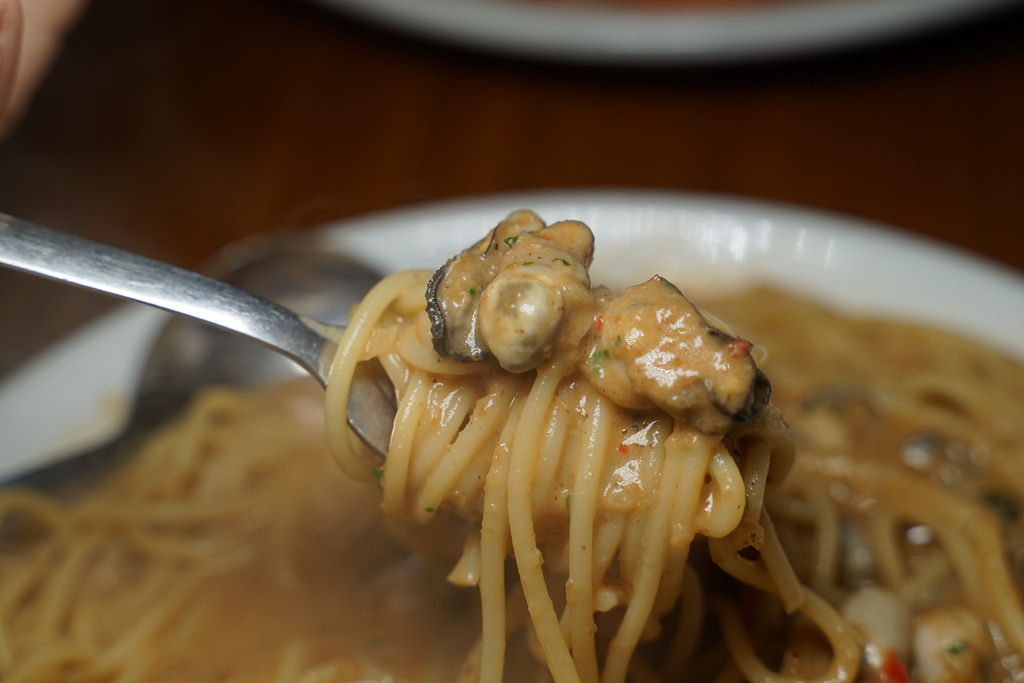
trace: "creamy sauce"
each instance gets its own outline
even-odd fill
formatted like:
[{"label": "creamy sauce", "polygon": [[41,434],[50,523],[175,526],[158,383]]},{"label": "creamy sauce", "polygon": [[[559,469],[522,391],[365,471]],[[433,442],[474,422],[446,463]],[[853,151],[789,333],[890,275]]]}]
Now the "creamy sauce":
[{"label": "creamy sauce", "polygon": [[199,622],[182,639],[172,661],[154,681],[270,681],[290,645],[299,642],[309,670],[319,670],[323,680],[354,681],[390,676],[400,681],[451,682],[473,640],[479,617],[475,597],[443,581],[447,568],[436,558],[411,553],[378,513],[379,495],[375,487],[353,483],[336,470],[325,453],[316,450],[288,465],[298,470],[283,478],[278,505],[268,514],[289,516],[291,536],[283,541],[289,555],[280,557],[281,542],[271,525],[251,530],[243,542],[252,559],[239,568],[205,580],[188,604]]},{"label": "creamy sauce", "polygon": [[[245,462],[265,439],[256,427],[272,424],[279,453],[252,482],[266,498],[250,512],[213,526],[211,540],[231,539],[234,551],[218,557],[161,634],[153,673],[146,681],[271,681],[295,642],[300,643],[306,671],[317,671],[316,681],[453,681],[478,633],[480,618],[476,591],[447,584],[445,576],[461,549],[446,547],[456,520],[440,516],[430,525],[407,528],[383,519],[377,486],[352,482],[336,469],[319,441],[321,392],[310,383],[299,389],[277,390],[249,425],[253,442],[238,441],[222,457]],[[1003,516],[1001,528],[1013,554],[1021,548],[1020,486],[1024,441],[1019,409],[1024,403],[1024,373],[1020,364],[942,333],[897,323],[841,318],[777,293],[761,291],[708,306],[767,352],[763,367],[774,378],[774,398],[792,423],[802,458],[843,452],[860,461],[894,464]],[[579,348],[608,350],[606,393],[620,401],[672,402],[687,394],[676,385],[688,379],[683,373],[659,384],[659,366],[637,361],[660,349],[651,332],[663,329],[658,318],[681,322],[673,343],[694,346],[704,326],[685,300],[659,282],[650,282],[616,300],[596,295]],[[1018,654],[999,649],[978,626],[981,618],[966,608],[964,590],[953,582],[943,584],[885,623],[907,620],[902,633],[880,632],[870,622],[858,625],[866,637],[897,650],[920,681],[1000,679],[1021,673]],[[110,556],[87,573],[76,602],[92,615],[97,639],[123,631],[137,595],[125,591],[144,580],[122,534],[99,539]],[[637,474],[645,465],[632,449],[663,438],[659,423],[638,417],[616,425],[617,453],[604,482],[604,505],[630,507],[645,496]],[[733,376],[751,377],[745,354],[733,355],[729,342],[701,350],[706,406],[716,401],[735,411]],[[893,416],[896,398],[923,375],[945,377],[965,393],[932,386],[918,390],[949,432],[921,441],[923,422],[909,415]],[[863,557],[852,534],[838,571],[841,591],[825,596],[840,602],[855,587],[881,583],[879,558]],[[870,492],[834,487],[824,490],[847,521],[860,525],[880,512]],[[785,673],[814,672],[829,655],[811,633],[781,662]],[[524,638],[509,643],[508,681],[544,681]],[[910,568],[934,558],[938,543],[901,526]],[[85,495],[82,505],[118,502],[141,483],[124,477]],[[22,562],[23,537],[0,534],[0,581]],[[848,607],[851,620],[866,621],[894,605],[876,594]],[[546,502],[553,518],[572,503],[561,490]],[[799,545],[808,527],[779,521],[789,541]],[[15,642],[38,623],[27,617],[7,630]],[[791,558],[801,574],[812,570],[813,554],[794,552]],[[562,409],[582,415],[588,409],[567,392]],[[182,564],[168,561],[158,572],[178,572]],[[709,653],[720,644],[703,642]]]},{"label": "creamy sauce", "polygon": [[428,309],[434,324],[435,346],[441,354],[458,360],[477,361],[493,356],[506,371],[518,373],[532,369],[549,356],[571,350],[589,326],[593,308],[588,270],[593,254],[593,235],[585,225],[576,221],[564,221],[547,226],[531,211],[520,211],[511,215],[477,244],[456,256],[440,269],[427,290]]},{"label": "creamy sauce", "polygon": [[[1004,593],[999,600],[1017,604],[1024,581],[1024,518],[1021,506],[1024,493],[1024,366],[974,342],[940,331],[906,323],[835,315],[806,302],[771,291],[761,290],[707,305],[742,334],[756,340],[766,355],[760,364],[773,380],[773,399],[793,429],[798,464],[839,455],[868,468],[876,464],[952,497],[949,504],[997,519],[1016,594]],[[965,585],[949,573],[950,558],[939,535],[951,529],[933,528],[887,509],[874,490],[838,483],[815,482],[841,512],[840,563],[835,572],[843,592],[835,597],[844,613],[863,634],[865,668],[860,681],[907,680],[885,676],[887,667],[906,668],[912,680],[928,683],[963,683],[986,680],[1020,680],[1024,675],[1020,653],[1007,649],[997,626],[971,606],[979,585]],[[904,562],[896,566],[868,550],[877,546],[879,532]],[[810,552],[790,551],[791,560],[802,575],[812,572],[815,558]],[[799,537],[799,526],[792,528],[794,548],[814,549],[817,539]],[[905,491],[909,511],[929,503]],[[1003,557],[976,557],[982,567]]]},{"label": "creamy sauce", "polygon": [[595,320],[595,336],[588,348],[592,381],[598,389],[622,406],[633,409],[659,408],[679,420],[708,433],[724,433],[735,421],[755,420],[763,405],[755,405],[758,399],[752,389],[758,381],[758,371],[750,355],[751,342],[733,337],[712,327],[674,285],[657,275],[647,282],[630,288],[621,294],[604,301]]},{"label": "creamy sauce", "polygon": [[602,286],[591,291],[588,271],[595,245],[590,229],[576,221],[564,221],[545,226],[533,212],[520,210],[498,225],[485,239],[450,260],[433,277],[427,292],[428,310],[433,323],[434,347],[440,355],[463,361],[479,361],[493,356],[504,370],[515,374],[528,371],[549,360],[583,366],[595,387],[625,409],[638,410],[658,409],[706,433],[722,434],[736,423],[756,420],[766,404],[770,387],[750,356],[751,343],[713,327],[673,284],[659,275],[616,296]]}]

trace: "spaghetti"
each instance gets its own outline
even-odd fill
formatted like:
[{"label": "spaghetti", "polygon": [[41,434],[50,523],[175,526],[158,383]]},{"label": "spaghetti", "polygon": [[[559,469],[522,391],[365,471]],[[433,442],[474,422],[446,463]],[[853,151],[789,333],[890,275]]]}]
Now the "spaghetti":
[{"label": "spaghetti", "polygon": [[[156,433],[115,473],[80,492],[53,494],[11,488],[0,492],[0,681],[634,681],[934,681],[1015,680],[1023,675],[1024,621],[1018,586],[1022,572],[1024,472],[1024,367],[972,342],[907,324],[839,316],[767,289],[706,304],[741,337],[711,332],[667,283],[657,279],[618,295],[591,286],[571,260],[588,261],[584,242],[555,240],[556,253],[524,236],[548,228],[530,214],[516,214],[497,244],[535,250],[471,271],[482,280],[448,288],[427,272],[401,272],[382,281],[355,311],[325,398],[308,383],[244,393],[209,387],[179,420]],[[478,303],[497,275],[540,256],[551,266],[541,278],[566,300],[537,291],[531,301],[554,301],[541,321],[525,320],[535,333],[502,347],[492,320],[476,338],[470,325],[441,330],[424,306],[423,293],[466,295]],[[642,389],[670,359],[630,375],[630,364],[659,350],[625,343],[630,330],[644,325],[651,300],[673,312],[675,347],[699,338],[737,366],[673,397]],[[383,461],[351,437],[342,419],[355,362],[377,360],[396,386],[398,411],[389,454]],[[437,352],[438,332],[458,329],[479,360],[457,360]],[[769,405],[750,353],[773,382]],[[585,236],[576,226],[560,226],[562,237]],[[560,317],[583,310],[587,324]],[[332,455],[320,442],[326,428]]]},{"label": "spaghetti", "polygon": [[[582,681],[624,682],[636,664],[638,646],[671,637],[663,622],[673,612],[687,613],[698,600],[700,578],[687,572],[691,546],[698,537],[713,539],[711,559],[741,581],[782,599],[787,612],[805,614],[829,636],[835,661],[819,680],[852,680],[858,669],[859,649],[835,609],[798,581],[763,504],[766,482],[785,473],[793,453],[785,426],[770,406],[765,410],[766,386],[749,357],[750,344],[710,327],[672,284],[659,277],[617,296],[598,290],[591,293],[586,272],[593,246],[589,230],[575,222],[545,225],[531,212],[518,212],[428,280],[429,273],[406,272],[380,282],[360,307],[336,358],[327,393],[327,416],[343,415],[356,363],[373,359],[383,366],[396,390],[398,406],[390,450],[379,473],[385,513],[426,524],[444,509],[471,521],[464,553],[448,579],[460,585],[479,584],[483,625],[480,642],[462,680],[502,681],[507,638],[518,628],[526,627],[555,683]],[[374,458],[351,439],[344,424],[328,420],[330,446],[343,471],[367,477]],[[511,555],[529,623],[506,623],[513,608],[506,593],[506,557]],[[674,645],[693,652],[700,631],[691,627]],[[687,663],[677,661],[668,678],[679,677]],[[749,676],[759,671],[753,663],[740,667]],[[745,561],[740,553],[752,550],[761,557]],[[417,295],[427,288],[428,310]]]}]

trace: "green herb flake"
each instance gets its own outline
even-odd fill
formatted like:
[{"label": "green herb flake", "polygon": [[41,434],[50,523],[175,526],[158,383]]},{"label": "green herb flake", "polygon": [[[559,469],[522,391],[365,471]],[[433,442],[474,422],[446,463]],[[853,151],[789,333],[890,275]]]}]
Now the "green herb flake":
[{"label": "green herb flake", "polygon": [[469,295],[475,297],[479,292],[479,288],[475,285],[470,287],[466,290]]},{"label": "green herb flake", "polygon": [[655,275],[655,279],[663,286],[677,293],[681,294],[681,292],[677,286],[667,279],[659,275]]},{"label": "green herb flake", "polygon": [[522,263],[523,266],[530,266],[534,264],[534,261],[527,261]]},{"label": "green herb flake", "polygon": [[426,506],[425,509],[426,512],[431,513],[435,512],[436,510],[437,509],[431,506]]},{"label": "green herb flake", "polygon": [[953,643],[946,648],[946,653],[952,655],[958,655],[964,653],[968,648],[968,643],[964,640],[961,639]]},{"label": "green herb flake", "polygon": [[596,372],[600,369],[603,363],[610,358],[610,351],[606,348],[595,351],[590,358],[590,362],[593,370]]},{"label": "green herb flake", "polygon": [[372,475],[378,486],[381,486],[384,469],[381,465],[377,467],[374,467],[371,471]]},{"label": "green herb flake", "polygon": [[503,242],[509,247],[515,244],[518,238],[517,236],[509,236],[504,238]]},{"label": "green herb flake", "polygon": [[571,265],[569,261],[564,258],[560,257],[554,257],[552,260],[559,262],[563,265],[565,266],[569,266]]},{"label": "green herb flake", "polygon": [[564,503],[567,511],[571,511],[572,492],[567,492],[564,497]]},{"label": "green herb flake", "polygon": [[621,346],[623,339],[621,335],[617,335],[615,339],[615,346]]}]

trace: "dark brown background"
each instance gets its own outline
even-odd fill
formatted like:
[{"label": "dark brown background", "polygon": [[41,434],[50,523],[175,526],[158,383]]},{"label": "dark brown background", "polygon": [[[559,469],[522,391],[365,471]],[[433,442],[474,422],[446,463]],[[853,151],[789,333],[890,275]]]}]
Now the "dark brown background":
[{"label": "dark brown background", "polygon": [[[715,191],[800,203],[878,220],[973,250],[1019,270],[1024,269],[1024,11],[1015,10],[923,37],[861,51],[775,63],[712,68],[617,69],[558,65],[489,56],[413,39],[288,0],[93,0],[20,127],[0,147],[0,210],[180,264],[196,267],[221,245],[254,232],[308,225],[412,202],[497,191],[557,187],[610,186]],[[104,297],[0,271],[0,375],[113,303]]]}]

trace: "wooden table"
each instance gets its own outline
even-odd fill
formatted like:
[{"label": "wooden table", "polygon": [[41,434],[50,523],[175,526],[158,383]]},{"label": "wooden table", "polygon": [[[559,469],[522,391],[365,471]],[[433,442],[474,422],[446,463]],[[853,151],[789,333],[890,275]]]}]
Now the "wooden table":
[{"label": "wooden table", "polygon": [[[715,68],[616,69],[552,64],[496,57],[425,42],[285,0],[93,0],[20,127],[0,147],[0,210],[187,266],[196,266],[222,245],[246,235],[288,226],[305,226],[407,203],[503,190],[604,186],[714,191],[799,203],[882,221],[972,250],[1019,270],[1024,269],[1024,11],[1016,10],[929,36],[865,51],[779,63]],[[111,299],[0,270],[0,375],[113,303]]]}]

